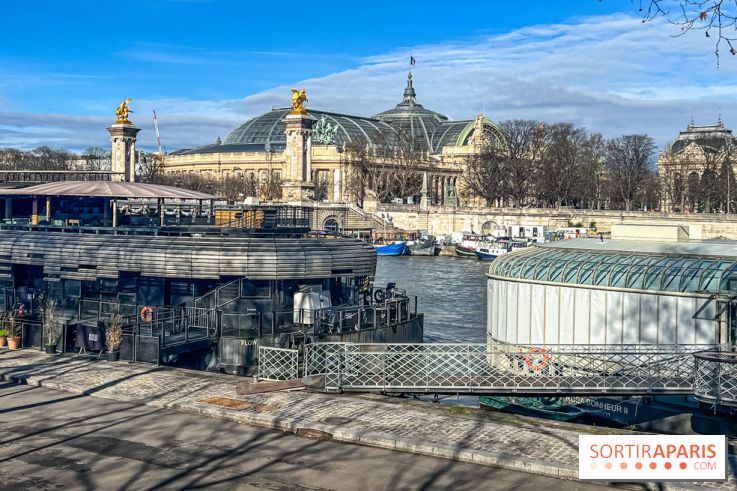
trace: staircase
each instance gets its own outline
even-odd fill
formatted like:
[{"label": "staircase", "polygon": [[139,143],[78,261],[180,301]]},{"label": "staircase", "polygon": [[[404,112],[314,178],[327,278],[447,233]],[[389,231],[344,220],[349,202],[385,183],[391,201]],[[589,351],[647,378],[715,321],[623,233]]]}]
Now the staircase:
[{"label": "staircase", "polygon": [[371,213],[367,212],[355,205],[352,204],[348,206],[346,217],[347,223],[345,228],[356,229],[368,229],[392,231],[398,230],[391,221]]}]

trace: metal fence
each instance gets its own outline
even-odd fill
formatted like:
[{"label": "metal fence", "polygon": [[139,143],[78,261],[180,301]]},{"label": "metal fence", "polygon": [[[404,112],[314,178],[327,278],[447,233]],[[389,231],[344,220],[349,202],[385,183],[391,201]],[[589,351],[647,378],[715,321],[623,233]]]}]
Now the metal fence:
[{"label": "metal fence", "polygon": [[695,364],[695,371],[693,389],[695,397],[702,402],[737,407],[737,352],[723,351],[703,351],[694,354]]},{"label": "metal fence", "polygon": [[263,346],[259,346],[258,375],[258,380],[289,380],[299,378],[299,354],[298,350]]},{"label": "metal fence", "polygon": [[646,394],[691,394],[694,370],[694,351],[716,348],[710,345],[557,345],[535,346],[471,344],[384,344],[316,343],[305,346],[305,375],[320,375],[324,377],[324,389],[329,392],[357,390],[372,390],[388,392],[495,394],[527,394],[531,395],[562,394],[594,395],[599,394],[639,395]]}]

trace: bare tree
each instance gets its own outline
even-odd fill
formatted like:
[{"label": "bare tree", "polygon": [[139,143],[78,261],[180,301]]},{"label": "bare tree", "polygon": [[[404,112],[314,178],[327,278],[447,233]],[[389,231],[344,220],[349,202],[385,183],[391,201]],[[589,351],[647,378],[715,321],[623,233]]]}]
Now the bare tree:
[{"label": "bare tree", "polygon": [[644,184],[650,176],[650,164],[655,148],[654,140],[646,135],[625,135],[608,141],[606,151],[606,168],[611,178],[614,188],[624,204],[624,210],[631,210],[633,204],[639,193],[643,190]]},{"label": "bare tree", "polygon": [[405,198],[419,195],[422,187],[423,173],[434,169],[435,163],[429,156],[423,144],[407,132],[400,129],[389,132],[383,131],[376,136],[370,146],[364,141],[347,145],[345,149],[346,161],[349,171],[346,177],[346,188],[359,204],[365,195],[367,189],[374,191],[379,201],[388,202],[396,198]]},{"label": "bare tree", "polygon": [[693,31],[703,32],[706,37],[715,39],[715,54],[718,62],[723,42],[727,44],[730,55],[737,55],[734,45],[737,40],[737,0],[679,0],[675,2],[671,0],[640,0],[640,12],[643,12],[643,22],[650,21],[659,17],[664,17],[670,23],[678,27],[681,31],[675,36],[681,36]]},{"label": "bare tree", "polygon": [[576,181],[577,187],[575,194],[583,206],[593,209],[602,209],[604,203],[608,201],[609,195],[609,187],[610,181],[604,165],[605,141],[602,135],[598,133],[594,133],[589,135],[583,143],[581,158],[581,163]]},{"label": "bare tree", "polygon": [[161,154],[155,153],[148,153],[143,159],[138,161],[138,167],[136,170],[136,180],[140,182],[154,184],[165,184],[171,177],[166,175],[164,171],[164,158]]},{"label": "bare tree", "polygon": [[89,147],[82,153],[81,157],[83,161],[83,169],[90,171],[111,171],[111,157],[110,152],[100,147]]},{"label": "bare tree", "polygon": [[545,127],[541,122],[532,120],[508,120],[499,124],[499,129],[504,136],[506,145],[505,152],[507,160],[503,170],[507,177],[506,188],[504,194],[508,194],[513,201],[515,206],[521,206],[524,200],[529,198],[533,182],[534,163],[537,162],[544,148],[544,141]]},{"label": "bare tree", "polygon": [[571,123],[555,123],[546,127],[545,134],[545,148],[538,163],[537,180],[537,188],[539,200],[558,207],[564,204],[569,206],[575,204],[575,197],[573,192],[576,188],[580,169],[584,156],[584,147],[587,137],[585,129],[576,126]]},{"label": "bare tree", "polygon": [[462,176],[463,183],[467,193],[471,196],[483,199],[487,207],[493,206],[495,200],[503,198],[508,189],[509,175],[508,169],[509,159],[506,149],[501,149],[485,141],[478,152],[468,156],[466,162],[466,168]]}]

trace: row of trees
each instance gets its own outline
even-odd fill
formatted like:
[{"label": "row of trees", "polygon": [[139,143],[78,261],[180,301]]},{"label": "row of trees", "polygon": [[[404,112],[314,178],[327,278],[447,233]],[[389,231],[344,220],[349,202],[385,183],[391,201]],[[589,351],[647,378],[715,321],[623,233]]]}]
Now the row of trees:
[{"label": "row of trees", "polygon": [[469,156],[462,179],[465,186],[466,199],[479,200],[488,206],[497,205],[547,207],[567,206],[598,209],[607,207],[627,210],[658,207],[659,201],[657,175],[653,163],[656,148],[653,139],[646,135],[626,135],[607,140],[597,133],[588,133],[586,129],[570,123],[545,124],[535,120],[508,120],[498,125],[506,143],[503,147],[488,141],[483,144],[479,152]]},{"label": "row of trees", "polygon": [[42,146],[28,151],[11,148],[0,149],[0,170],[78,170],[99,171],[110,170],[111,166],[110,153],[102,148],[98,147],[91,147],[79,154],[60,149],[54,149],[47,146]]}]

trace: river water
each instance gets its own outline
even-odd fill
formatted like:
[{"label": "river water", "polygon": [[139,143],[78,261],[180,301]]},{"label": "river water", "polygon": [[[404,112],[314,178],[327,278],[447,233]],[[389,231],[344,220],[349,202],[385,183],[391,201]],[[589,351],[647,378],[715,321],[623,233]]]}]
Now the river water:
[{"label": "river water", "polygon": [[486,275],[490,262],[475,259],[455,257],[389,256],[378,256],[375,286],[384,286],[389,282],[395,282],[398,288],[405,289],[409,294],[418,296],[418,310],[425,314],[424,329],[425,342],[449,342],[482,343],[486,342]]}]

